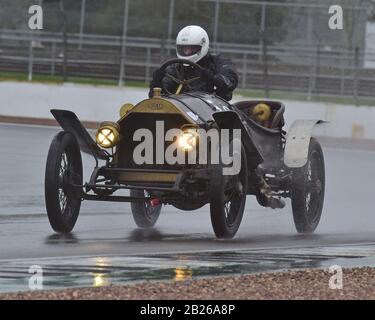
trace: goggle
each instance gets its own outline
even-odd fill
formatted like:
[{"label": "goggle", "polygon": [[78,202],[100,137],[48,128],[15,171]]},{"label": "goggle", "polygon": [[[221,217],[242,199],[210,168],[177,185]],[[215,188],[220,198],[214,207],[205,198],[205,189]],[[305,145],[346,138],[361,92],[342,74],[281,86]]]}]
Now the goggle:
[{"label": "goggle", "polygon": [[180,56],[184,56],[186,57],[194,55],[201,51],[202,47],[199,45],[178,45],[177,47],[177,51]]}]

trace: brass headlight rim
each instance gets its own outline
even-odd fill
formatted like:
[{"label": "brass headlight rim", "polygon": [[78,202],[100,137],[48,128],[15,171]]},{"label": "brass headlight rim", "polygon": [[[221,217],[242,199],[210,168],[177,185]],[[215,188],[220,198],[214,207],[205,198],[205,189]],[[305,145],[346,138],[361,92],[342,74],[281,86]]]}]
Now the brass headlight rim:
[{"label": "brass headlight rim", "polygon": [[[181,148],[186,152],[190,152],[197,148],[197,146],[199,142],[199,136],[197,132],[193,130],[192,131],[188,130],[184,130],[181,135],[178,139],[178,144],[180,148]],[[181,144],[182,139],[186,140],[185,141],[184,144],[188,144],[189,146],[189,148],[187,148]],[[192,144],[188,143],[189,140],[190,142],[193,137],[194,140]],[[192,138],[186,139],[186,135],[190,135],[191,137]]]},{"label": "brass headlight rim", "polygon": [[200,126],[196,124],[185,124],[181,126],[180,130],[183,130],[181,131],[186,132],[190,130],[194,130],[198,131],[196,130],[200,129]]},{"label": "brass headlight rim", "polygon": [[[114,122],[105,121],[100,124],[99,128],[96,133],[95,138],[96,138],[96,142],[99,146],[103,148],[108,149],[112,148],[118,145],[120,141],[120,126],[118,123]],[[105,138],[111,143],[108,145],[104,145],[103,142],[105,140],[101,141],[99,139],[99,135],[102,134],[106,137]],[[105,134],[104,135],[103,130],[109,130],[110,132],[109,134]],[[111,134],[113,134],[113,140],[112,140],[107,137]]]}]

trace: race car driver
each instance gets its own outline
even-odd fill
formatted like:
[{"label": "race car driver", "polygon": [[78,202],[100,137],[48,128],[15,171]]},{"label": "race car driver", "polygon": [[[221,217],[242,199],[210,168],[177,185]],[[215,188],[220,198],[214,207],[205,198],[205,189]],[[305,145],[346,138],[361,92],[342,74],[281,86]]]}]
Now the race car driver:
[{"label": "race car driver", "polygon": [[[209,52],[209,38],[207,32],[202,28],[198,26],[187,26],[180,31],[177,37],[176,43],[177,49],[177,57],[180,59],[185,59],[190,61],[196,63],[204,69],[200,72],[190,66],[184,66],[184,80],[195,78],[200,78],[189,84],[189,88],[184,88],[192,91],[201,91],[209,93],[215,93],[220,97],[228,101],[232,100],[232,95],[238,83],[238,76],[234,65],[230,60],[223,57],[219,54],[213,54]],[[171,65],[164,70],[158,69],[154,72],[150,87],[149,97],[153,98],[153,89],[157,87],[161,88],[166,93],[175,93],[179,85],[165,74],[169,74],[175,78],[180,78],[177,69],[177,65]],[[259,203],[264,206],[274,208],[281,208],[286,205],[280,199],[273,197],[270,187],[264,179],[261,173],[254,169],[251,175],[254,183],[259,187],[259,193],[257,197]]]},{"label": "race car driver", "polygon": [[[184,76],[185,80],[200,77],[200,78],[189,85],[189,91],[201,91],[209,93],[215,93],[222,98],[228,101],[232,100],[232,94],[238,83],[238,76],[234,65],[230,60],[223,57],[219,54],[213,54],[209,52],[209,38],[207,32],[201,27],[192,25],[184,28],[178,34],[176,41],[177,57],[181,59],[185,59],[198,64],[204,69],[201,73],[190,66],[184,66]],[[177,74],[176,67],[172,65],[163,70],[158,69],[154,72],[152,80],[150,84],[150,99],[153,95],[153,88],[160,87],[171,93],[175,93],[178,85],[171,79],[164,75],[169,74],[177,78]]]}]

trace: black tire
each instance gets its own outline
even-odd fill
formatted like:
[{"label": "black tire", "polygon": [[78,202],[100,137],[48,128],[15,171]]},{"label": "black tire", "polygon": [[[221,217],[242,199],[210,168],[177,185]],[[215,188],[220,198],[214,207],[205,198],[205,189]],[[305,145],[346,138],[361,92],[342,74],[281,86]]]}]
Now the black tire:
[{"label": "black tire", "polygon": [[325,184],[325,172],[324,157],[322,149],[318,141],[313,137],[310,142],[307,164],[302,168],[296,171],[293,177],[293,183],[291,191],[291,199],[295,226],[298,233],[307,234],[313,233],[317,227],[320,221],[324,202]]},{"label": "black tire", "polygon": [[[156,223],[159,217],[162,208],[162,204],[152,207],[150,203],[146,202],[131,202],[131,209],[134,221],[139,228],[152,228]],[[130,196],[135,197],[147,197],[148,195],[147,191],[143,190],[130,190]]]},{"label": "black tire", "polygon": [[[241,223],[245,207],[248,182],[248,174],[246,154],[242,144],[241,147],[241,168],[239,174],[235,176],[223,176],[221,166],[217,167],[215,176],[211,182],[210,201],[210,212],[212,227],[217,238],[222,239],[230,239],[234,237],[238,230]],[[235,186],[232,189],[231,186]]]},{"label": "black tire", "polygon": [[46,208],[50,224],[54,231],[61,233],[68,233],[72,231],[76,223],[79,214],[81,203],[80,192],[71,186],[72,183],[82,186],[82,161],[79,146],[74,136],[68,132],[62,131],[57,134],[51,143],[47,159],[45,175],[45,196]]}]

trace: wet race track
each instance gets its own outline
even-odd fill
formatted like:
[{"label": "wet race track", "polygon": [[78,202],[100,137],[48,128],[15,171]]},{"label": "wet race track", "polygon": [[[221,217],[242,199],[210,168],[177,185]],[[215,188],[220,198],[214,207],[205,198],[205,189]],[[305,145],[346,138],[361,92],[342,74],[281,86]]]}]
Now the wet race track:
[{"label": "wet race track", "polygon": [[[51,278],[50,287],[105,284],[105,281],[116,282],[149,279],[172,279],[179,277],[275,270],[296,267],[320,267],[339,261],[349,264],[374,264],[375,224],[375,210],[373,206],[373,178],[375,174],[375,152],[365,151],[324,148],[326,164],[327,183],[326,198],[321,223],[314,235],[305,236],[297,234],[294,228],[290,204],[285,209],[276,211],[261,208],[253,197],[248,197],[244,219],[235,239],[228,241],[216,240],[211,227],[208,206],[194,212],[183,212],[168,206],[163,208],[161,216],[155,229],[149,230],[136,229],[128,204],[84,202],[78,222],[72,234],[65,236],[55,235],[49,225],[44,206],[44,170],[49,144],[58,129],[54,128],[0,124],[0,291],[27,290],[26,280],[29,265],[43,265]],[[95,164],[89,157],[83,156],[86,179]]]}]

